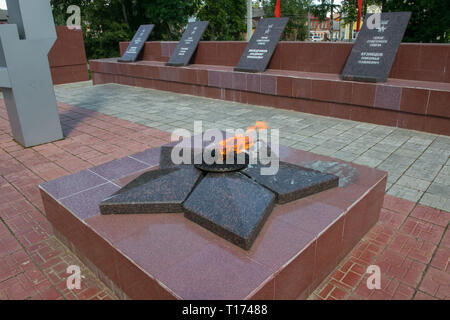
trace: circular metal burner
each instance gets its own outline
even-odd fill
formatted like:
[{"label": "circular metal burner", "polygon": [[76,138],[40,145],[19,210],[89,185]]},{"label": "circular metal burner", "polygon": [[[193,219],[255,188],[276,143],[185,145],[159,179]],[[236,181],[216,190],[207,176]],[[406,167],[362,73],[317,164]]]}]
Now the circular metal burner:
[{"label": "circular metal burner", "polygon": [[[219,163],[208,164],[204,162],[200,164],[195,164],[194,166],[198,169],[207,172],[213,172],[220,173],[237,171],[245,169],[248,166],[249,162],[249,155],[245,153],[244,155],[245,157],[245,161],[243,164],[239,164],[238,161],[238,155],[235,153],[233,153],[234,158],[233,159],[233,163],[230,164],[226,163],[219,164]],[[212,154],[213,158],[215,156],[214,152],[213,150]]]}]

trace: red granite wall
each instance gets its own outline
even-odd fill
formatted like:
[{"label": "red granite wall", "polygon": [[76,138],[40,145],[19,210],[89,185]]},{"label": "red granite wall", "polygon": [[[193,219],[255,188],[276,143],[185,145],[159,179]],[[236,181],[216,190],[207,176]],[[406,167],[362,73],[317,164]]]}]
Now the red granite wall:
[{"label": "red granite wall", "polygon": [[[294,71],[340,74],[350,53],[352,47],[351,43],[288,42],[282,41],[278,45],[267,69],[272,69]],[[415,44],[401,43],[399,50],[390,74],[390,78],[450,83],[450,44]],[[208,65],[236,66],[246,46],[246,42],[222,41],[201,41],[192,63]],[[143,60],[167,62],[178,42],[147,42],[143,51]],[[120,43],[121,55],[126,50],[128,43]]]},{"label": "red granite wall", "polygon": [[86,55],[82,32],[81,30],[71,30],[64,26],[57,26],[56,29],[58,37],[48,56],[54,85],[60,84],[83,81],[89,80]]},{"label": "red granite wall", "polygon": [[[263,105],[340,118],[450,135],[450,45],[442,44],[401,44],[389,78],[386,83],[368,83],[340,80],[339,76],[353,45],[346,43],[327,43],[281,42],[278,46],[267,70],[263,73],[251,73],[233,72],[246,46],[246,42],[201,42],[191,65],[183,68],[171,67],[165,65],[176,46],[177,42],[148,42],[145,46],[142,56],[144,60],[133,63],[118,63],[116,58],[89,61],[94,84],[115,83],[156,89],[252,104]],[[122,54],[129,43],[120,43]]]}]

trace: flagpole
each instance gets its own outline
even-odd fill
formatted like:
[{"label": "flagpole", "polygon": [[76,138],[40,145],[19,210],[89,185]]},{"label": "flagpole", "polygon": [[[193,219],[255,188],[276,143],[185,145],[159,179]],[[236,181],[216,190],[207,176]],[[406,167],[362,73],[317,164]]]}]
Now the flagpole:
[{"label": "flagpole", "polygon": [[252,0],[247,0],[247,41],[249,41],[252,35]]},{"label": "flagpole", "polygon": [[281,9],[280,0],[277,0],[275,8],[275,10],[274,14],[276,18],[280,18],[281,14]]},{"label": "flagpole", "polygon": [[309,0],[308,3],[308,40],[312,39],[311,38],[310,33],[311,35],[311,18],[310,9],[312,0]]},{"label": "flagpole", "polygon": [[355,31],[359,32],[360,31],[360,27],[362,8],[362,0],[358,0],[358,8],[357,25],[357,30]]}]

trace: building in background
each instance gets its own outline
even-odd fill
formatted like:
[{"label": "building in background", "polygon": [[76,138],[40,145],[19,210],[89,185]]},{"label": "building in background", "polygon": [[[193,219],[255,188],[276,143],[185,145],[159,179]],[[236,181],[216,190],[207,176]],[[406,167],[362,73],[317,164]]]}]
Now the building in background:
[{"label": "building in background", "polygon": [[[264,9],[261,4],[261,6],[259,7],[255,7],[255,5],[252,9],[252,34],[253,34],[260,20],[264,18],[265,14]],[[247,31],[245,34],[245,38],[247,38]]]},{"label": "building in background", "polygon": [[333,36],[332,40],[335,41],[339,41],[340,39],[341,18],[341,15],[338,13],[334,13],[333,22]]},{"label": "building in background", "polygon": [[[340,23],[339,31],[340,29],[339,40],[342,41],[352,41],[356,40],[357,34],[357,25],[356,21],[353,23],[346,24],[344,23],[345,19],[345,13],[341,13],[343,14],[339,17]],[[370,5],[367,10],[367,14],[380,13],[382,12],[381,7],[376,5]],[[361,21],[361,27],[363,24],[364,18],[362,16]]]},{"label": "building in background", "polygon": [[253,27],[253,31],[254,31],[260,20],[264,18],[265,14],[264,9],[263,7],[253,7],[252,12]]},{"label": "building in background", "polygon": [[325,41],[330,39],[330,18],[327,17],[325,20],[321,21],[318,18],[311,14],[310,17],[310,24],[311,22],[310,31],[310,39],[313,41]]}]

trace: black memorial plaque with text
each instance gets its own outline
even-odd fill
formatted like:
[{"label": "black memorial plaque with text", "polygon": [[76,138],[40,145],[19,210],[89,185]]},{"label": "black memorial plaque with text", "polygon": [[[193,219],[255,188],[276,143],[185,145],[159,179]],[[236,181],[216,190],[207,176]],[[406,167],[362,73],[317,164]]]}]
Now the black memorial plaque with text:
[{"label": "black memorial plaque with text", "polygon": [[389,75],[399,47],[407,27],[411,14],[410,12],[390,12],[386,13],[381,13],[380,24],[373,23],[375,20],[373,15],[369,15],[365,20],[360,32],[349,56],[341,76],[342,80],[350,80],[366,82],[386,82]]},{"label": "black memorial plaque with text", "polygon": [[208,21],[199,21],[197,22],[192,22],[188,24],[187,28],[177,46],[166,65],[171,66],[186,66],[189,64],[192,57],[197,48],[198,44],[202,37],[209,23]]},{"label": "black memorial plaque with text", "polygon": [[283,17],[285,18],[267,18],[260,21],[241,58],[237,66],[234,70],[236,71],[251,72],[264,72],[268,65],[287,23],[289,18]]},{"label": "black memorial plaque with text", "polygon": [[146,42],[154,28],[154,23],[149,25],[141,25],[133,38],[124,54],[118,61],[121,62],[132,62],[136,61]]}]

